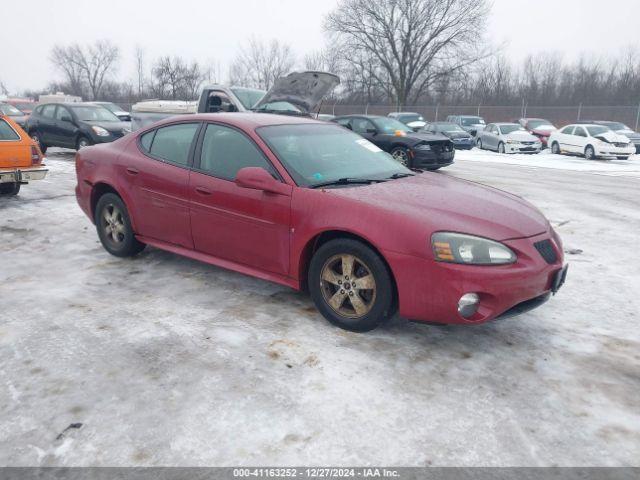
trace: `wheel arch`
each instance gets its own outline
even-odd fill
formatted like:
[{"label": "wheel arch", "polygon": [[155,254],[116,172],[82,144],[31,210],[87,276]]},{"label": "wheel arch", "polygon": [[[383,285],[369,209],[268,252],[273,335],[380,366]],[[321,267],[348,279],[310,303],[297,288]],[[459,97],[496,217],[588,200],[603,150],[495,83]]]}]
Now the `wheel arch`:
[{"label": "wheel arch", "polygon": [[310,263],[313,256],[318,249],[323,245],[332,240],[342,238],[355,240],[360,242],[373,250],[381,259],[385,265],[390,275],[393,287],[394,302],[397,303],[399,298],[397,285],[394,273],[389,263],[379,248],[378,248],[369,240],[355,233],[345,230],[334,229],[321,232],[308,240],[301,252],[298,263],[298,273],[300,289],[304,291],[308,291],[308,284],[307,280]]},{"label": "wheel arch", "polygon": [[90,200],[91,214],[91,218],[95,225],[95,209],[100,198],[105,194],[112,193],[118,196],[124,203],[127,209],[133,229],[136,230],[136,221],[126,196],[122,195],[115,187],[108,183],[103,181],[95,183],[92,187]]}]

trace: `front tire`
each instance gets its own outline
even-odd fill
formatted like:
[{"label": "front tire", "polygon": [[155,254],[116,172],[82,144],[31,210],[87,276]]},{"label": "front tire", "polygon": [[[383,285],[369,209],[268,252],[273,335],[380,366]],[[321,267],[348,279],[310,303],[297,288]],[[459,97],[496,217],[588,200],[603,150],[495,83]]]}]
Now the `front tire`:
[{"label": "front tire", "polygon": [[364,332],[372,330],[394,315],[394,288],[390,273],[381,257],[369,247],[361,242],[353,239],[335,239],[321,246],[312,258],[308,276],[308,283],[311,297],[319,311],[329,322],[343,329],[358,332]]},{"label": "front tire", "polygon": [[482,140],[480,139],[478,139],[476,143],[477,143],[477,147],[482,150],[483,148],[482,144]]},{"label": "front tire", "polygon": [[76,150],[79,150],[88,146],[90,146],[94,144],[91,140],[84,136],[80,136],[77,141],[76,144]]},{"label": "front tire", "polygon": [[558,143],[557,142],[553,142],[551,146],[551,150],[552,154],[556,154],[557,155],[561,154],[561,151]]},{"label": "front tire", "polygon": [[2,183],[4,184],[0,184],[0,195],[7,196],[13,196],[18,195],[19,191],[20,191],[21,185],[20,183]]},{"label": "front tire", "polygon": [[595,151],[593,147],[594,146],[588,145],[585,149],[584,155],[586,160],[596,160],[597,158],[596,154],[595,156]]},{"label": "front tire", "polygon": [[410,157],[409,150],[404,147],[395,147],[390,152],[391,156],[397,161],[403,165],[409,168],[410,166]]},{"label": "front tire", "polygon": [[145,245],[137,240],[134,233],[127,208],[120,197],[112,193],[108,193],[100,197],[96,206],[94,217],[98,235],[103,246],[110,254],[119,257],[128,257],[136,255],[144,249]]},{"label": "front tire", "polygon": [[505,146],[503,142],[500,142],[498,146],[498,153],[503,154],[505,154]]}]

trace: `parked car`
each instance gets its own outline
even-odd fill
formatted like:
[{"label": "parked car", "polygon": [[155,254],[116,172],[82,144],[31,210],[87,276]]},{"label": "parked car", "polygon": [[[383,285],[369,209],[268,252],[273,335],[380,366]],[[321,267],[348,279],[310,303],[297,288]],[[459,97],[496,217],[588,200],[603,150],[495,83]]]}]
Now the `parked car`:
[{"label": "parked car", "polygon": [[0,195],[18,195],[22,185],[32,181],[44,179],[48,170],[43,164],[43,156],[37,145],[17,123],[9,116],[0,115]]},{"label": "parked car", "polygon": [[89,102],[95,105],[99,105],[107,109],[112,113],[118,117],[121,121],[126,122],[131,122],[131,116],[130,112],[125,111],[123,108],[116,104],[111,102],[99,102]]},{"label": "parked car", "polygon": [[14,106],[22,112],[27,116],[31,114],[33,110],[37,107],[38,103],[37,103],[30,99],[13,98],[9,98],[3,102]]},{"label": "parked car", "polygon": [[636,152],[635,145],[625,136],[616,133],[609,128],[603,125],[587,124],[572,124],[552,133],[549,139],[551,146],[552,153],[557,154],[565,153],[569,154],[584,155],[586,159],[593,160],[605,156],[614,156],[620,159],[626,159]]},{"label": "parked car", "polygon": [[72,103],[66,104],[52,103],[38,106],[28,119],[25,128],[33,140],[37,142],[44,154],[48,147],[59,147],[70,148],[78,150],[89,145],[111,142],[131,132],[130,122],[123,122],[116,116],[104,107],[88,103]]},{"label": "parked car", "polygon": [[28,115],[23,112],[14,106],[8,103],[0,102],[0,115],[4,116],[9,117],[17,124],[22,128],[24,128]]},{"label": "parked car", "polygon": [[242,87],[229,87],[221,85],[206,86],[202,91],[198,102],[147,101],[132,105],[132,127],[134,131],[146,127],[159,120],[180,114],[250,112],[273,113],[292,115],[314,116],[316,111],[322,100],[340,81],[339,76],[326,72],[307,71],[303,72],[294,72],[277,80],[269,91]]},{"label": "parked car", "polygon": [[454,123],[458,125],[473,136],[475,137],[478,131],[484,129],[486,123],[484,119],[479,116],[461,115],[451,115],[447,117],[447,122]]},{"label": "parked car", "polygon": [[487,125],[484,130],[479,132],[476,139],[477,145],[480,149],[494,150],[500,153],[526,153],[530,154],[539,153],[542,145],[539,139],[526,131],[523,127],[516,123],[493,123]]},{"label": "parked car", "polygon": [[326,122],[333,120],[335,117],[335,115],[327,114],[317,114],[315,117],[316,119],[324,121],[328,121]]},{"label": "parked car", "polygon": [[416,132],[424,128],[427,123],[422,115],[414,112],[392,112],[388,114],[388,117],[393,118],[403,123]]},{"label": "parked car", "polygon": [[538,138],[542,144],[542,148],[547,148],[548,139],[551,133],[557,129],[551,122],[545,119],[537,118],[521,118],[517,122],[530,133]]},{"label": "parked car", "polygon": [[429,123],[424,127],[424,131],[428,133],[441,134],[451,139],[456,149],[472,149],[476,144],[474,137],[455,123],[445,122],[432,122],[434,123]]},{"label": "parked car", "polygon": [[80,150],[76,157],[77,182],[76,195],[79,205],[96,226],[98,236],[107,252],[119,257],[133,256],[148,245],[300,290],[308,289],[319,311],[332,323],[353,331],[368,331],[399,311],[404,318],[444,323],[478,324],[500,316],[519,313],[545,302],[561,285],[566,277],[561,240],[541,212],[519,197],[450,176],[411,172],[364,138],[340,126],[303,117],[245,113],[224,113],[172,118],[113,142]]},{"label": "parked car", "polygon": [[382,150],[389,153],[397,161],[410,168],[428,170],[436,170],[454,163],[455,149],[452,141],[443,135],[424,132],[415,132],[410,128],[397,120],[387,117],[367,115],[348,115],[334,118],[333,121],[344,127],[357,133]]},{"label": "parked car", "polygon": [[640,133],[636,132],[625,124],[620,122],[596,120],[597,121],[581,121],[576,123],[586,123],[591,124],[602,125],[607,127],[613,131],[618,134],[623,135],[629,139],[634,145],[636,149],[636,153],[640,153]]}]

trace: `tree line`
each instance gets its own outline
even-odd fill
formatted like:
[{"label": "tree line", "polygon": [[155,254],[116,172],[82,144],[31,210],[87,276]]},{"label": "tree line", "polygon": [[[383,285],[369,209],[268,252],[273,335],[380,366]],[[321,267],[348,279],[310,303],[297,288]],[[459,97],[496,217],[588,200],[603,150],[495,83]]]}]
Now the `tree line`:
[{"label": "tree line", "polygon": [[175,56],[165,56],[148,60],[143,48],[136,48],[134,80],[127,81],[117,80],[122,54],[118,46],[104,39],[91,45],[57,45],[51,51],[50,60],[63,80],[48,85],[47,91],[62,91],[85,98],[129,103],[148,98],[194,100],[204,83],[223,83],[264,89],[268,89],[277,78],[295,70],[323,70],[338,74],[343,82],[328,101],[354,105],[383,104],[401,108],[406,105],[515,105],[525,102],[532,105],[631,105],[640,102],[640,52],[630,47],[604,59],[585,55],[574,61],[566,61],[559,53],[547,53],[530,56],[518,64],[510,61],[500,49],[488,44],[485,30],[490,12],[490,4],[484,0],[342,0],[323,22],[328,44],[323,49],[296,55],[292,47],[276,39],[267,41],[251,38],[239,48],[235,57],[226,68],[215,62],[208,64]]}]

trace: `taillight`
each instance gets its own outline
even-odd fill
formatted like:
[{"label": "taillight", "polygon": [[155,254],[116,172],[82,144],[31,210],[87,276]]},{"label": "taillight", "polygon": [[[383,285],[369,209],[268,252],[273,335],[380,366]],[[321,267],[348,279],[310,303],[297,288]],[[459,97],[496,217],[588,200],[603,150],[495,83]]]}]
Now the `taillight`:
[{"label": "taillight", "polygon": [[42,155],[39,149],[35,146],[31,146],[31,157],[32,163],[33,165],[42,163]]}]

